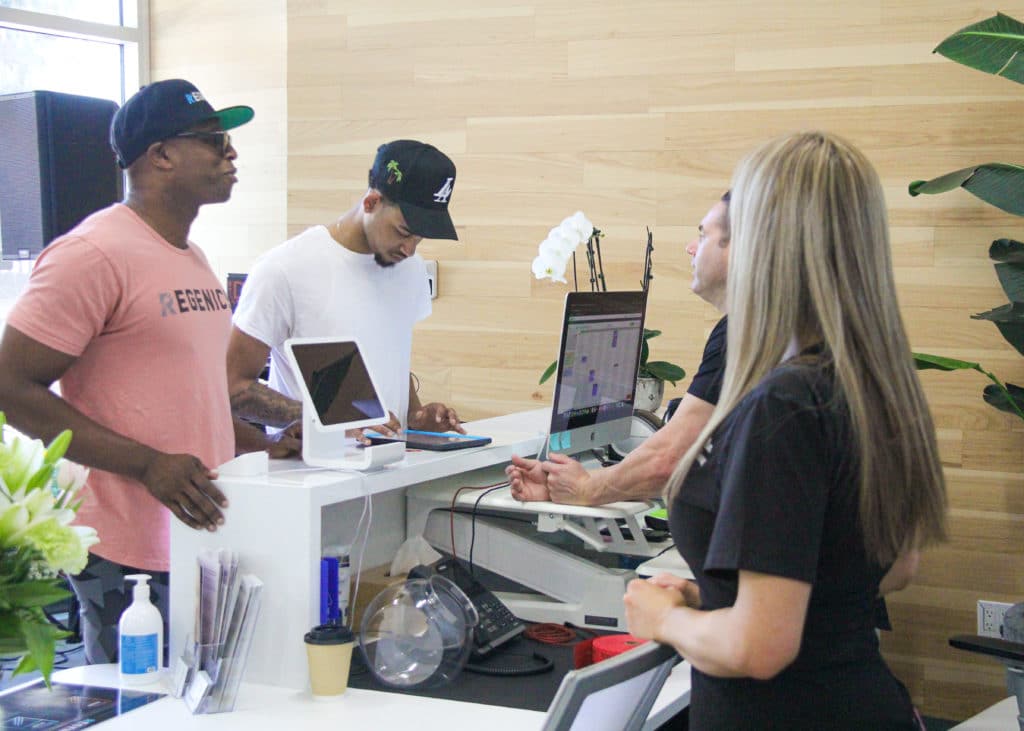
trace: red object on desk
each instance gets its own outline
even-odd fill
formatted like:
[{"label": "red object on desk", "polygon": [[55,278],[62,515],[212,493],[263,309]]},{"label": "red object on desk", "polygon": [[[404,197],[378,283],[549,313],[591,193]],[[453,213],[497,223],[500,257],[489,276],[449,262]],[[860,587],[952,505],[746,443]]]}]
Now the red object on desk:
[{"label": "red object on desk", "polygon": [[634,648],[646,642],[629,634],[616,634],[602,636],[582,641],[574,647],[574,667],[578,669],[601,661],[617,655]]}]

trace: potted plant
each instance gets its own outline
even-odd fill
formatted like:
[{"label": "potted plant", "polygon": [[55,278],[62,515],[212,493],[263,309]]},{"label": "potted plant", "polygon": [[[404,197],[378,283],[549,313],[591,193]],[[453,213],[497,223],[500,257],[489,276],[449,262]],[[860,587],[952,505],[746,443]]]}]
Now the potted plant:
[{"label": "potted plant", "polygon": [[678,365],[665,361],[649,361],[649,340],[660,335],[662,331],[645,328],[639,364],[637,383],[637,389],[634,402],[635,406],[652,412],[656,411],[660,406],[663,398],[665,381],[671,382],[673,386],[685,376],[685,371]]},{"label": "potted plant", "polygon": [[[582,212],[576,212],[550,231],[547,237],[539,246],[538,255],[533,262],[532,269],[536,279],[549,278],[553,281],[566,283],[565,275],[570,258],[574,264],[574,284],[576,280],[575,271],[575,250],[582,242],[587,244],[587,258],[592,290],[607,291],[601,261],[599,240],[603,234],[595,228]],[[653,412],[659,408],[663,397],[665,380],[671,382],[673,386],[686,375],[684,369],[677,365],[666,361],[649,361],[649,340],[660,335],[662,331],[645,328],[643,332],[634,403],[635,407]],[[651,254],[653,247],[651,234],[648,232],[642,288],[646,291],[651,277]],[[544,371],[537,383],[543,384],[553,375],[557,367],[557,361],[553,361]]]},{"label": "potted plant", "polygon": [[[941,42],[934,51],[966,66],[1024,84],[1024,66],[1019,55],[1024,49],[1024,24],[1000,13],[992,17],[959,30]],[[909,187],[910,195],[936,194],[962,188],[986,202],[1014,215],[1024,216],[1024,167],[1005,163],[986,163],[965,168],[925,181],[913,181]],[[993,241],[989,249],[989,257],[993,260],[999,281],[1010,303],[971,317],[993,322],[1007,341],[1024,356],[1024,243],[1006,238]],[[998,409],[1014,414],[1024,421],[1024,388],[1011,384],[1004,384],[993,374],[976,363],[932,355],[914,353],[918,369],[977,370],[994,382],[983,390],[984,400]]]}]

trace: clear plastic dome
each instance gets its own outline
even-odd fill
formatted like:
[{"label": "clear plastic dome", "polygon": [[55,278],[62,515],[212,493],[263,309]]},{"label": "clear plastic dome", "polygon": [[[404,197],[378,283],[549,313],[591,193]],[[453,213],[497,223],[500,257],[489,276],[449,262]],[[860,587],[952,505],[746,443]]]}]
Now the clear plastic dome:
[{"label": "clear plastic dome", "polygon": [[441,685],[451,681],[461,672],[471,650],[474,629],[479,620],[475,607],[460,588],[445,577],[433,576],[427,579],[413,579],[381,591],[370,603],[364,613],[360,629],[360,648],[368,668],[381,683],[394,688],[409,689]]}]

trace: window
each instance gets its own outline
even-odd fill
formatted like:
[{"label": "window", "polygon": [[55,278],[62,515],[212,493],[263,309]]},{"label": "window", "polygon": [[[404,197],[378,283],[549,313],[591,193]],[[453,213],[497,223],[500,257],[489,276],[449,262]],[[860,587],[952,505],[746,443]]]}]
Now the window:
[{"label": "window", "polygon": [[148,79],[148,0],[0,0],[0,95],[40,89],[109,99],[119,104]]},{"label": "window", "polygon": [[[120,104],[149,79],[149,53],[148,0],[0,0],[0,95],[44,90],[108,99]],[[0,262],[0,322],[24,285],[31,265],[30,261]]]}]

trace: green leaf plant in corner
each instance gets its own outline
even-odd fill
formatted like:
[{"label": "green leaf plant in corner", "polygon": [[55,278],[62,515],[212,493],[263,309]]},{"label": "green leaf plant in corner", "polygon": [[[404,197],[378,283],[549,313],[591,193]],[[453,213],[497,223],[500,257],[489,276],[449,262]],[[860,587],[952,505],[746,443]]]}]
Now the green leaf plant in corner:
[{"label": "green leaf plant in corner", "polygon": [[[942,41],[934,51],[962,65],[1024,84],[1024,24],[1001,13],[992,17],[964,28]],[[995,162],[977,165],[945,174],[927,181],[913,181],[909,187],[909,195],[938,194],[961,188],[990,204],[1010,214],[1024,217],[1024,166]],[[998,239],[988,248],[1000,283],[1009,300],[1008,304],[972,316],[972,319],[992,321],[1003,336],[1020,354],[1024,356],[1024,243],[1011,239]],[[1001,381],[978,364],[939,356],[914,353],[917,369],[975,370],[987,376],[994,383],[985,388],[983,395],[986,402],[1003,411],[1014,414],[1024,421],[1024,388]]]}]

